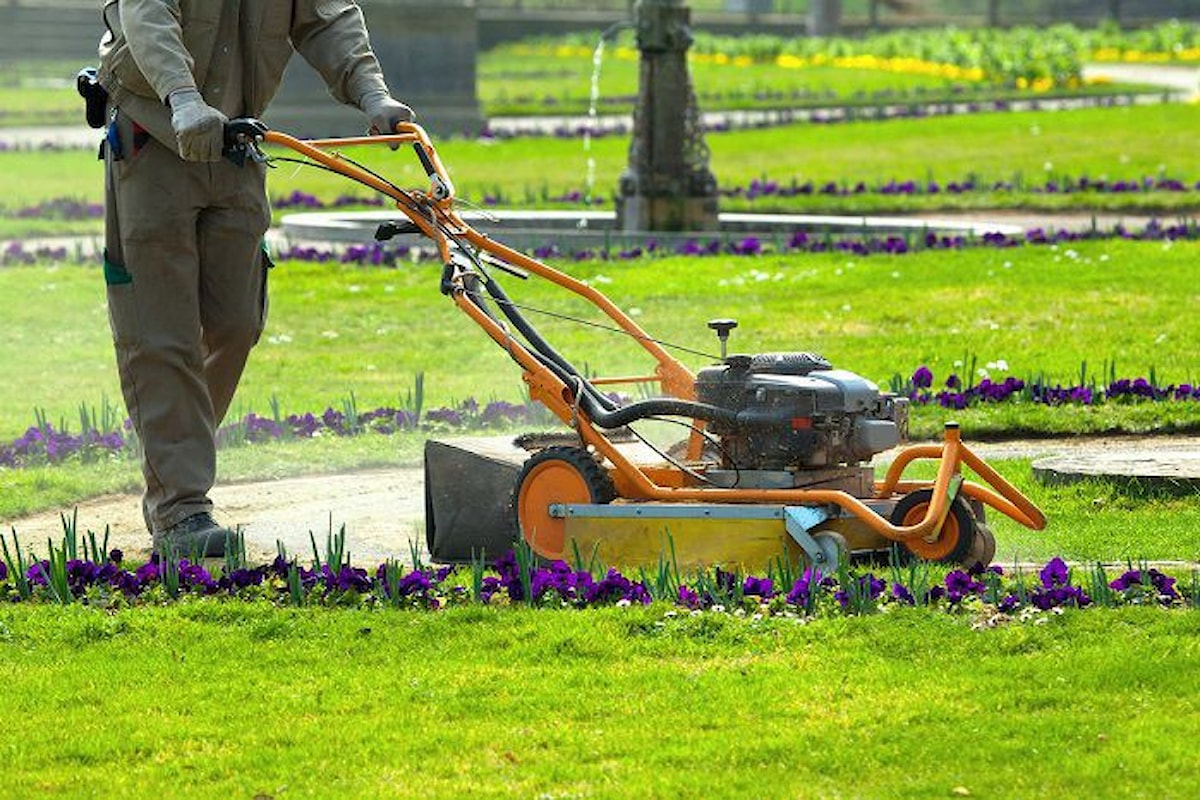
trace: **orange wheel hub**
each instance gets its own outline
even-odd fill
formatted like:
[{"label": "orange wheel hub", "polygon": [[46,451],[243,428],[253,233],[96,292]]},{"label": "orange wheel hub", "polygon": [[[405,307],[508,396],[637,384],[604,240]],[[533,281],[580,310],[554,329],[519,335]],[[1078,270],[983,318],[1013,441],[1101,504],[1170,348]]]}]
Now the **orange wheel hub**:
[{"label": "orange wheel hub", "polygon": [[551,559],[562,559],[565,539],[565,519],[552,517],[549,512],[550,505],[556,503],[590,503],[593,499],[587,479],[567,461],[551,459],[534,465],[525,476],[521,484],[517,504],[518,519],[523,536],[538,555]]},{"label": "orange wheel hub", "polygon": [[[908,539],[903,544],[921,559],[936,561],[948,558],[957,549],[961,531],[956,515],[952,513],[948,513],[936,540],[931,542],[923,538]],[[911,508],[904,516],[901,525],[906,526],[916,525],[923,520],[928,510],[929,503],[919,503]]]}]

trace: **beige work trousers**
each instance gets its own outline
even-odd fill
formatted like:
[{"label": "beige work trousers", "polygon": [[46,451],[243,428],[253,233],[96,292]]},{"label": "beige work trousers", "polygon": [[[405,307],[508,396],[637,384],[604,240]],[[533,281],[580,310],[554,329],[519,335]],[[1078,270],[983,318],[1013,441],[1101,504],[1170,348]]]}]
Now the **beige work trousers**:
[{"label": "beige work trousers", "polygon": [[175,151],[143,133],[135,136],[131,120],[117,110],[121,159],[108,146],[106,156],[106,238],[105,273],[110,320],[123,396],[141,446],[145,491],[143,509],[150,532],[162,531],[189,516],[212,509],[209,493],[216,474],[216,432],[229,407],[250,351],[259,338],[265,324],[268,259],[261,243],[270,221],[263,165],[251,162],[240,168],[226,160],[213,163],[185,162]]}]

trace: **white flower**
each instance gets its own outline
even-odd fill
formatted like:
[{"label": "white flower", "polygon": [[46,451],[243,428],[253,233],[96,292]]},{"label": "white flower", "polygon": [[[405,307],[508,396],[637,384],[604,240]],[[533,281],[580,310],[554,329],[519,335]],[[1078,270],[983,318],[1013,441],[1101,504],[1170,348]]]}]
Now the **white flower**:
[{"label": "white flower", "polygon": [[328,339],[335,339],[339,337],[338,331],[327,330],[322,332],[321,336]]}]

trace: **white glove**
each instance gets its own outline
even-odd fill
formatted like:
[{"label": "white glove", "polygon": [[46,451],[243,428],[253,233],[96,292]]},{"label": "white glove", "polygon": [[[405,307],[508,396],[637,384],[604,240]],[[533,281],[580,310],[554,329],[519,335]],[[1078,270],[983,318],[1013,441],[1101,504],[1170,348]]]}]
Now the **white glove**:
[{"label": "white glove", "polygon": [[228,121],[225,115],[205,102],[196,89],[182,89],[171,93],[168,99],[172,112],[171,122],[177,139],[179,154],[184,160],[202,162],[220,161],[224,144],[225,125]]},{"label": "white glove", "polygon": [[412,122],[415,118],[415,114],[410,107],[396,100],[385,91],[374,91],[364,95],[360,102],[360,107],[370,121],[369,133],[373,135],[389,135],[395,133],[397,124],[405,122]]}]

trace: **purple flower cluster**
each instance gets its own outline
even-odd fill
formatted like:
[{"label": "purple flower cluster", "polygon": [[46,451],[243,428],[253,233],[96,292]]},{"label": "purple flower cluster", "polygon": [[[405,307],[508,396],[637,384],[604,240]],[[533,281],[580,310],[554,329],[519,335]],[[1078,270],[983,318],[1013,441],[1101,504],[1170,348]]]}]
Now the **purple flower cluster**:
[{"label": "purple flower cluster", "polygon": [[764,199],[813,196],[840,197],[875,195],[910,197],[914,196],[959,195],[978,193],[999,194],[1026,192],[1037,194],[1120,194],[1157,192],[1184,193],[1200,190],[1200,181],[1193,183],[1167,177],[1146,177],[1123,180],[1093,179],[1085,176],[1077,178],[1063,177],[1048,180],[1038,185],[1028,185],[1022,180],[984,182],[974,177],[949,182],[907,180],[899,181],[893,179],[883,183],[869,184],[863,181],[828,181],[818,184],[812,181],[783,183],[767,179],[753,179],[748,186],[721,188],[722,196],[753,201]]},{"label": "purple flower cluster", "polygon": [[[929,232],[910,234],[836,236],[798,231],[789,236],[766,239],[758,236],[689,238],[667,246],[652,238],[639,245],[565,250],[555,242],[532,248],[531,253],[538,259],[569,259],[577,262],[634,260],[652,256],[708,257],[721,255],[751,257],[774,253],[843,253],[858,256],[881,255],[902,255],[929,250],[961,250],[974,247],[1008,248],[1118,239],[1133,241],[1184,241],[1200,239],[1200,227],[1192,223],[1164,224],[1152,220],[1142,230],[1132,231],[1119,224],[1110,230],[1031,229],[1022,234],[987,233],[981,236]],[[404,246],[399,248],[373,244],[349,247],[341,253],[313,248],[300,248],[280,253],[282,258],[322,262],[335,260],[356,265],[393,267],[410,262],[415,254],[418,259],[435,259],[435,254]]]},{"label": "purple flower cluster", "polygon": [[1153,568],[1148,569],[1129,569],[1108,585],[1110,589],[1122,594],[1123,599],[1133,603],[1144,597],[1151,597],[1161,604],[1169,605],[1183,598],[1176,586],[1176,579],[1166,575]]},{"label": "purple flower cluster", "polygon": [[103,217],[104,209],[102,204],[89,202],[70,198],[57,198],[39,203],[35,205],[18,209],[10,215],[19,219],[50,219],[74,221],[80,220],[97,219]]},{"label": "purple flower cluster", "polygon": [[70,256],[67,248],[62,246],[45,246],[32,249],[27,249],[20,241],[12,241],[0,253],[0,267],[20,265],[29,265],[41,262],[59,262],[67,260]]},{"label": "purple flower cluster", "polygon": [[1083,608],[1091,604],[1092,600],[1081,587],[1070,584],[1070,569],[1062,559],[1057,557],[1048,562],[1039,573],[1039,584],[1030,595],[1030,602],[1037,608],[1044,611],[1054,608],[1071,607]]},{"label": "purple flower cluster", "polygon": [[[463,572],[454,567],[406,569],[394,562],[381,563],[373,573],[347,563],[303,565],[279,555],[271,564],[251,568],[226,565],[218,574],[190,560],[166,561],[155,555],[146,563],[127,569],[119,550],[97,561],[72,558],[56,565],[72,600],[107,605],[115,599],[156,602],[183,594],[219,598],[265,599],[280,604],[402,606],[435,610],[454,603],[527,603],[535,606],[584,608],[613,605],[647,605],[659,600],[691,612],[751,610],[761,615],[790,614],[809,616],[825,613],[870,614],[884,605],[940,607],[955,613],[971,603],[991,606],[1004,615],[1022,609],[1040,611],[1096,605],[1084,588],[1071,582],[1071,571],[1061,558],[1054,558],[1039,571],[1032,586],[1020,575],[1003,585],[1006,575],[999,566],[949,571],[940,582],[929,586],[927,569],[914,585],[903,584],[899,570],[891,584],[872,573],[856,573],[843,566],[835,576],[810,568],[793,581],[787,593],[776,590],[777,577],[744,576],[718,568],[697,574],[687,582],[655,584],[645,578],[636,581],[611,568],[600,576],[558,560],[541,567],[511,551],[493,563],[487,574],[477,571],[474,592],[461,579]],[[1130,569],[1110,583],[1098,567],[1092,584],[1110,587],[1104,605],[1137,604],[1147,599],[1165,606],[1200,607],[1200,575],[1193,575],[1191,591],[1178,589],[1174,578],[1153,569]],[[64,600],[56,594],[55,563],[37,559],[23,568],[24,589],[15,582],[14,564],[0,560],[0,600]]]},{"label": "purple flower cluster", "polygon": [[16,467],[32,462],[58,463],[72,456],[79,456],[85,459],[113,456],[123,451],[126,445],[125,435],[118,431],[101,432],[90,430],[76,436],[56,429],[48,423],[28,428],[25,434],[7,444],[0,444],[0,467]]},{"label": "purple flower cluster", "polygon": [[950,409],[961,410],[977,405],[1020,400],[1050,406],[1073,405],[1098,405],[1108,402],[1200,402],[1200,385],[1188,383],[1156,385],[1148,378],[1112,378],[1106,386],[1049,384],[1040,378],[1027,381],[1013,376],[1008,376],[998,381],[985,377],[978,382],[964,387],[962,377],[953,373],[946,378],[943,388],[933,391],[934,375],[929,367],[924,365],[916,369],[905,385],[894,379],[892,388],[895,393],[905,395],[916,405],[934,405]]},{"label": "purple flower cluster", "polygon": [[[541,422],[544,417],[543,408],[531,403],[519,404],[498,400],[481,405],[471,397],[454,407],[441,407],[425,411],[419,418],[413,410],[383,407],[363,412],[337,410],[331,407],[319,414],[294,414],[277,420],[250,413],[218,431],[218,441],[222,446],[324,436],[344,437],[372,433],[387,435],[405,431],[424,430],[487,430]],[[130,422],[126,419],[121,429],[104,432],[91,430],[77,436],[59,430],[51,423],[39,424],[8,444],[0,444],[0,467],[16,468],[39,464],[56,464],[74,457],[85,459],[116,456],[123,453],[129,445]]]},{"label": "purple flower cluster", "polygon": [[381,195],[359,196],[344,194],[340,195],[331,202],[322,201],[312,194],[298,190],[293,190],[290,194],[272,199],[272,206],[277,209],[315,209],[340,208],[362,206],[381,207],[385,204]]},{"label": "purple flower cluster", "polygon": [[480,589],[480,602],[488,603],[500,593],[515,602],[530,600],[535,604],[544,604],[552,599],[563,605],[578,607],[606,605],[620,602],[645,605],[653,601],[645,583],[633,581],[614,569],[608,570],[604,577],[597,580],[590,571],[573,569],[563,561],[554,561],[547,566],[529,570],[528,578],[522,575],[522,567],[514,552],[510,552],[492,564],[498,575],[483,577]]}]

